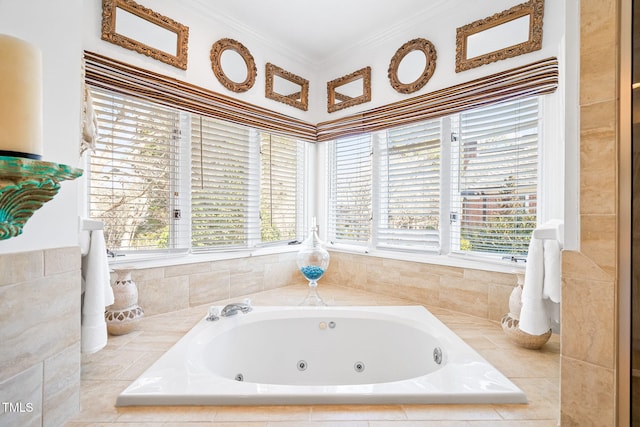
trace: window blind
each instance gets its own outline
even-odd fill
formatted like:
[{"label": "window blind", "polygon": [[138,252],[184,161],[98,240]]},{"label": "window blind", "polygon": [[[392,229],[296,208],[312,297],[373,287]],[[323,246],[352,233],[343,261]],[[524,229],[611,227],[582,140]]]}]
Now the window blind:
[{"label": "window blind", "polygon": [[112,93],[94,88],[90,88],[98,123],[99,132],[95,148],[90,157],[88,185],[90,217],[103,221],[107,248],[113,251],[172,249],[179,248],[187,229],[176,217],[179,210],[179,173],[180,147],[179,142],[180,116],[177,110],[160,106],[135,97]]},{"label": "window blind", "polygon": [[453,167],[457,172],[457,185],[453,185],[452,201],[454,222],[451,245],[453,250],[467,252],[494,253],[517,256],[526,254],[532,231],[536,226],[538,150],[538,97],[505,102],[465,112],[460,115],[457,161]]},{"label": "window blind", "polygon": [[293,138],[265,132],[261,132],[261,186],[260,203],[261,237],[262,242],[292,241],[302,237],[298,225],[303,222],[304,182],[304,144]]},{"label": "window blind", "polygon": [[386,248],[424,250],[439,250],[440,168],[440,157],[441,120],[437,119],[388,130],[383,141],[380,159],[380,212],[377,230],[377,246]]},{"label": "window blind", "polygon": [[370,133],[350,137],[340,138],[333,142],[329,154],[330,200],[329,229],[330,237],[333,242],[364,244],[371,240],[372,201],[372,189],[371,185],[372,173],[372,146]]},{"label": "window blind", "polygon": [[259,137],[257,132],[247,127],[207,117],[192,115],[191,172],[191,228],[192,248],[194,252],[213,249],[245,247],[254,243],[250,240],[260,233],[251,229],[258,223],[259,201],[259,167],[253,164],[258,157]]}]

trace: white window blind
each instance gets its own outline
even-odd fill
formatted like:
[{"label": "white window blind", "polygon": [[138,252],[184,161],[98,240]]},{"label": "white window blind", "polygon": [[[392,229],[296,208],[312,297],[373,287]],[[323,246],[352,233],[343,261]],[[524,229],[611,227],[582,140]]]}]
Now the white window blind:
[{"label": "white window blind", "polygon": [[302,237],[300,233],[304,210],[304,143],[293,138],[265,132],[261,132],[261,179],[260,202],[261,237],[262,242],[292,241]]},{"label": "white window blind", "polygon": [[179,219],[179,174],[180,146],[179,141],[180,115],[177,110],[161,106],[133,97],[90,88],[98,123],[99,134],[95,149],[90,153],[88,170],[89,216],[104,222],[107,248],[114,251],[173,249],[179,248],[184,240],[181,235],[188,232]]},{"label": "white window blind", "polygon": [[382,144],[379,158],[380,168],[380,211],[377,230],[377,247],[386,248],[438,251],[439,247],[440,183],[440,157],[441,120],[437,119],[388,130]]},{"label": "white window blind", "polygon": [[526,254],[531,234],[536,225],[538,150],[538,97],[533,97],[488,106],[461,113],[459,127],[458,155],[451,158],[456,160],[452,167],[457,173],[456,185],[452,185],[452,250],[517,256]]},{"label": "white window blind", "polygon": [[192,120],[191,193],[191,218],[192,250],[197,251],[250,246],[259,234],[257,230],[259,206],[259,168],[257,164],[259,145],[258,132],[247,127],[211,118],[193,115]]},{"label": "white window blind", "polygon": [[329,231],[330,239],[335,243],[367,244],[371,239],[372,201],[372,146],[370,133],[354,136],[340,138],[331,143],[329,155],[330,194]]}]

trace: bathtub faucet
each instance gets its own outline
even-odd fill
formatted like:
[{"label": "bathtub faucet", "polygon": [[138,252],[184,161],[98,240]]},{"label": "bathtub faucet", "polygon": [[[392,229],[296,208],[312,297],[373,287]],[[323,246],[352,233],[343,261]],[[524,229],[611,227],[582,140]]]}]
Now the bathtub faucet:
[{"label": "bathtub faucet", "polygon": [[225,317],[236,315],[239,311],[243,313],[247,313],[253,310],[248,299],[243,303],[231,303],[225,306],[221,311],[220,316]]}]

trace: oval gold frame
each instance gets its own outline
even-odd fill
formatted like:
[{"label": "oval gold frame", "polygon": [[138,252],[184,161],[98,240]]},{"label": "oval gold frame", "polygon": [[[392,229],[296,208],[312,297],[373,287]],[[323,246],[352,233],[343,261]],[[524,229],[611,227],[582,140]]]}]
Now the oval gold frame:
[{"label": "oval gold frame", "polygon": [[[224,38],[215,42],[212,46],[210,56],[213,72],[216,77],[223,86],[231,91],[239,93],[248,91],[254,85],[257,73],[257,70],[254,59],[248,49],[242,44],[234,39]],[[239,83],[232,80],[224,73],[221,62],[221,54],[229,48],[240,55],[244,61],[247,69],[247,76],[245,80]]]},{"label": "oval gold frame", "polygon": [[[416,38],[405,43],[396,51],[390,62],[388,71],[388,75],[391,85],[397,92],[405,94],[413,93],[425,86],[435,71],[437,55],[434,45],[429,41],[423,38]],[[419,77],[413,82],[405,84],[399,81],[398,72],[400,64],[407,54],[416,50],[423,52],[425,56],[425,68]]]}]

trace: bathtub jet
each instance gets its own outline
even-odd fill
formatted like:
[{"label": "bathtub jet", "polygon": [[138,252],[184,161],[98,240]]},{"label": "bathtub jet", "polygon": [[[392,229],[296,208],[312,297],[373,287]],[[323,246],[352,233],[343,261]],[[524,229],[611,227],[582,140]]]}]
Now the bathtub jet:
[{"label": "bathtub jet", "polygon": [[358,307],[254,307],[251,316],[235,316],[223,318],[216,322],[201,321],[124,391],[118,397],[116,406],[157,405],[280,405],[309,404],[476,404],[527,403],[527,398],[522,391],[422,306],[386,306]]}]

